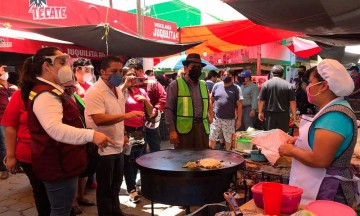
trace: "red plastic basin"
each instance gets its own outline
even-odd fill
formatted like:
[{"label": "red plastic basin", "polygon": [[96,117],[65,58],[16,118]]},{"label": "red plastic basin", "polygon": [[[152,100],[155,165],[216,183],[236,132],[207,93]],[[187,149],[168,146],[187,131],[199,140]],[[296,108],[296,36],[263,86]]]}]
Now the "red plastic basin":
[{"label": "red plastic basin", "polygon": [[[287,185],[283,184],[282,200],[281,209],[281,213],[287,214],[291,214],[297,211],[298,209],[303,191],[301,188],[294,186]],[[254,201],[257,207],[262,208],[264,208],[263,198],[262,187],[263,182],[254,185],[251,189],[253,196]]]}]

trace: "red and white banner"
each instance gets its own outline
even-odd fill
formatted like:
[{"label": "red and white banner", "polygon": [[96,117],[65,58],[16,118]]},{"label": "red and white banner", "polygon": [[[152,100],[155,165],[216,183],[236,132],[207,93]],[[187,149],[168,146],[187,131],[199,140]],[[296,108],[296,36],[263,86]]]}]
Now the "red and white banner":
[{"label": "red and white banner", "polygon": [[63,52],[68,54],[74,58],[81,57],[90,59],[95,60],[99,60],[106,55],[105,53],[96,51],[86,48],[69,44],[62,44],[46,42],[32,40],[26,39],[16,39],[12,38],[0,37],[0,52],[10,52],[26,54],[35,54],[38,49],[49,46],[54,46],[59,48]]},{"label": "red and white banner", "polygon": [[[89,3],[77,0],[14,0],[10,1],[0,1],[1,14],[0,19],[0,23],[13,29],[20,30],[24,28],[35,27],[55,27],[70,26],[94,24],[109,23],[110,26],[133,35],[137,35],[136,15],[131,13]],[[156,19],[144,16],[143,19],[144,24],[143,37],[154,40],[159,40],[177,43],[179,42],[176,23]],[[17,52],[28,48],[20,48],[20,46],[13,44],[12,52]],[[81,53],[86,55],[88,54],[83,52]],[[119,41],[119,45],[121,45],[121,41]],[[33,46],[38,46],[37,44]]]}]

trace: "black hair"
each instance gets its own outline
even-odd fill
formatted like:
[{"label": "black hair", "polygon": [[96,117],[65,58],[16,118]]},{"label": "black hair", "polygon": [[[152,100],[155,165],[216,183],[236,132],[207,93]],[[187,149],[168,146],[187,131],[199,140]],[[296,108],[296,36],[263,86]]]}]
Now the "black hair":
[{"label": "black hair", "polygon": [[301,65],[297,68],[302,68],[305,72],[306,70],[306,66],[302,65]]},{"label": "black hair", "polygon": [[325,81],[324,80],[318,72],[317,66],[311,68],[305,72],[305,77],[308,81],[310,76],[312,73],[316,79],[321,82],[321,81]]},{"label": "black hair", "polygon": [[359,70],[358,66],[352,66],[350,69],[350,71],[355,70],[358,72],[359,72]]},{"label": "black hair", "polygon": [[208,80],[212,78],[213,77],[217,77],[218,74],[217,73],[215,70],[213,70],[209,71],[209,73],[207,74],[207,78],[206,79]]},{"label": "black hair", "polygon": [[125,66],[131,69],[139,70],[143,70],[143,63],[141,59],[137,58],[133,58],[129,59],[126,63]]},{"label": "black hair", "polygon": [[102,58],[100,66],[100,69],[105,70],[111,66],[109,65],[113,62],[118,62],[122,63],[120,59],[121,58],[119,58],[115,56],[106,56]]},{"label": "black hair", "polygon": [[38,81],[36,77],[42,75],[42,66],[44,62],[47,62],[52,63],[50,59],[49,58],[45,58],[45,56],[54,56],[56,51],[60,51],[59,48],[55,47],[46,47],[38,50],[37,51],[35,55],[27,58],[24,62],[21,76],[20,78],[21,96],[25,106],[26,110],[27,106],[29,95],[31,91]]},{"label": "black hair", "polygon": [[145,73],[146,75],[150,75],[153,71],[154,70],[146,70]]},{"label": "black hair", "polygon": [[125,65],[122,69],[122,74],[123,76],[126,75],[130,68],[126,66]]},{"label": "black hair", "polygon": [[271,70],[271,74],[272,72],[273,76],[280,77],[282,77],[284,73],[284,68],[280,65],[274,65],[272,69]]},{"label": "black hair", "polygon": [[85,66],[88,65],[92,65],[91,60],[86,58],[77,58],[73,63],[73,69],[75,73],[77,67]]}]

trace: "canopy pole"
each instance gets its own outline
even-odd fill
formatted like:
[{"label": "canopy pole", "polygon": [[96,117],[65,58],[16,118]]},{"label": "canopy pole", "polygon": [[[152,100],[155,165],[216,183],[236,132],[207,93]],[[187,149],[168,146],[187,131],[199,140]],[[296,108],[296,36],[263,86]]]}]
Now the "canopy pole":
[{"label": "canopy pole", "polygon": [[138,36],[142,37],[143,35],[143,20],[142,13],[141,4],[141,0],[137,0],[137,12],[136,16],[137,26],[137,32]]},{"label": "canopy pole", "polygon": [[261,74],[261,45],[258,45],[257,48],[257,60],[256,71],[256,75],[260,76]]}]

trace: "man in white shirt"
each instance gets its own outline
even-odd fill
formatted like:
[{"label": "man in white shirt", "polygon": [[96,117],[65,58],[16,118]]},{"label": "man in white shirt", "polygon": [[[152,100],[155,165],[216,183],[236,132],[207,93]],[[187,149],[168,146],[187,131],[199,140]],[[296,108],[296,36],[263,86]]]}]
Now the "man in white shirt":
[{"label": "man in white shirt", "polygon": [[116,215],[122,215],[118,196],[123,177],[123,154],[122,154],[124,143],[124,127],[123,120],[138,117],[144,116],[144,111],[134,111],[125,114],[125,99],[119,86],[122,81],[122,72],[123,64],[118,57],[111,56],[103,57],[100,67],[100,72],[101,76],[97,82],[89,88],[85,95],[85,117],[87,126],[105,134],[115,141],[117,145],[106,148],[103,152],[99,151],[100,158],[97,170],[97,182],[98,184],[96,193],[98,214],[101,216]]}]

